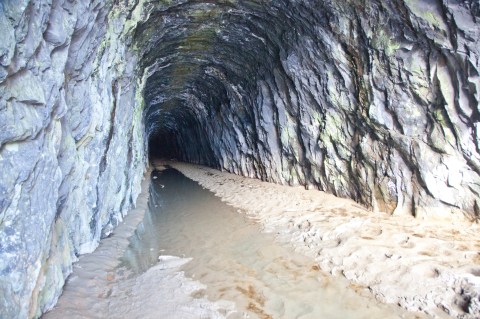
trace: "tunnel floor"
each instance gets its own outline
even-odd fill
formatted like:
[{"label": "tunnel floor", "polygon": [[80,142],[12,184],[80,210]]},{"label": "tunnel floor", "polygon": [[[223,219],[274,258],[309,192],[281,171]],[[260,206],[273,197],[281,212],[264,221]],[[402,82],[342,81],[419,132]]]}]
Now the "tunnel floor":
[{"label": "tunnel floor", "polygon": [[277,243],[272,234],[262,233],[258,224],[221,201],[211,193],[172,168],[161,172],[154,171],[150,192],[149,209],[141,226],[131,238],[129,247],[124,254],[120,268],[124,267],[138,275],[146,271],[167,256],[179,256],[193,259],[182,267],[187,277],[200,281],[206,288],[195,292],[196,296],[204,296],[213,301],[224,300],[234,301],[236,310],[227,315],[227,318],[380,318],[395,317],[389,308],[357,294],[349,288],[346,281],[334,279],[321,272],[311,259],[294,252],[291,248]]},{"label": "tunnel floor", "polygon": [[[214,315],[202,313],[202,308],[210,308],[211,304],[195,305],[196,300],[205,299],[220,305],[219,318],[392,318],[401,317],[402,310],[378,303],[371,298],[358,295],[349,285],[345,279],[332,277],[320,271],[313,260],[295,252],[291,247],[276,242],[273,234],[263,233],[256,222],[222,201],[212,193],[172,168],[161,171],[153,170],[149,192],[149,204],[143,220],[129,240],[128,247],[124,250],[114,271],[106,273],[107,286],[113,284],[99,299],[107,304],[103,311],[122,316],[120,308],[124,308],[123,318],[132,318],[140,316],[144,318],[218,318]],[[183,289],[185,282],[181,280],[175,284],[158,282],[151,276],[178,277],[175,273],[162,273],[172,262],[180,266],[176,271],[183,271],[186,277],[200,284],[188,290],[193,300],[185,301],[184,297],[176,297],[176,289]],[[78,289],[65,312],[61,306],[45,318],[56,318],[74,313],[75,303],[85,303],[78,299],[91,298],[89,289]],[[75,291],[75,287],[89,287],[78,280],[91,280],[90,286],[97,283],[93,274],[86,278],[71,280],[67,286],[68,291]],[[163,316],[158,314],[159,307],[163,307]],[[169,306],[172,310],[171,314],[165,313]],[[156,303],[155,308],[147,304]],[[167,286],[167,296],[163,285]]]},{"label": "tunnel floor", "polygon": [[[190,164],[169,163],[175,170],[161,163],[147,178],[137,210],[130,213],[111,237],[104,239],[95,253],[81,257],[65,287],[65,291],[55,309],[45,315],[43,319],[62,318],[230,318],[427,318],[423,314],[408,312],[396,306],[378,303],[369,292],[339,276],[335,277],[321,269],[323,261],[338,259],[346,267],[345,275],[359,267],[365,273],[379,271],[399,284],[410,278],[407,273],[400,275],[388,267],[417,272],[419,266],[424,272],[422,276],[429,278],[424,266],[436,266],[421,253],[428,243],[434,252],[432,240],[408,235],[413,246],[401,247],[394,243],[402,235],[387,226],[377,217],[379,223],[362,223],[358,234],[347,231],[344,239],[338,231],[359,221],[361,216],[351,216],[345,211],[359,209],[358,205],[345,203],[340,199],[320,193],[265,183]],[[269,230],[262,215],[253,216],[226,203],[232,204],[232,197],[247,199],[260,209],[276,198],[274,217],[284,222],[286,229],[274,228]],[[317,241],[315,250],[322,246],[316,259],[291,244],[296,239],[286,238],[281,233],[303,236],[303,244],[308,244],[309,236],[320,232],[324,238]],[[217,185],[216,194],[221,186],[230,189],[230,199],[223,194],[219,198],[190,178],[211,189],[202,178],[206,178]],[[327,232],[318,230],[322,223],[328,223],[327,227],[337,234],[337,240],[329,241]],[[377,234],[378,240],[364,235],[381,224],[383,232]],[[330,213],[324,210],[302,216],[297,212],[317,210],[323,205],[330,208]],[[403,255],[402,259],[389,258],[388,250]],[[312,224],[303,230],[306,216]],[[304,204],[300,199],[299,191],[306,196]],[[410,226],[417,235],[421,229]],[[293,230],[285,218],[294,222]],[[348,260],[354,260],[356,264],[348,266]],[[381,256],[383,261],[375,262]],[[391,239],[381,239],[384,235]]]}]

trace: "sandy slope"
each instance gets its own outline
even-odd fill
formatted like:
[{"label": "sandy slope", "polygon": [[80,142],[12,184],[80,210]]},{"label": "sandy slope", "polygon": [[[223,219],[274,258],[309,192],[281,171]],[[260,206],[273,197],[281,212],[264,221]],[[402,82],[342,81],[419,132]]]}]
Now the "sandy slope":
[{"label": "sandy slope", "polygon": [[296,249],[314,258],[320,268],[336,276],[344,276],[360,291],[369,291],[382,302],[396,303],[409,310],[422,311],[439,318],[451,316],[461,318],[480,318],[480,240],[478,236],[478,225],[465,222],[423,221],[412,218],[370,212],[351,200],[343,199],[318,191],[295,187],[277,185],[243,177],[200,166],[181,163],[167,163],[212,191],[224,201],[243,210],[261,223],[266,231],[276,233],[279,240],[291,242]]}]

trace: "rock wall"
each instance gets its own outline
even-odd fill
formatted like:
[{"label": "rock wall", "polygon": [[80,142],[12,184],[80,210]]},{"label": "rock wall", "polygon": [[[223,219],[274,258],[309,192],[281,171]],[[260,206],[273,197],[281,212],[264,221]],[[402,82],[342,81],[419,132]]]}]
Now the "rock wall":
[{"label": "rock wall", "polygon": [[54,305],[78,255],[93,251],[102,237],[108,235],[134,203],[139,191],[140,182],[145,165],[141,90],[143,84],[137,68],[137,59],[128,34],[141,15],[136,1],[124,1],[114,6],[112,1],[28,0],[2,0],[0,4],[0,259],[0,318],[19,318],[36,317]]},{"label": "rock wall", "polygon": [[140,39],[143,57],[142,64],[157,67],[146,85],[147,127],[152,145],[158,156],[173,157],[192,162],[206,164],[232,172],[269,181],[314,187],[344,197],[349,197],[377,211],[428,218],[461,218],[478,219],[480,183],[479,124],[479,91],[480,9],[477,1],[351,0],[283,0],[279,1],[233,1],[213,3],[209,1],[171,1],[157,5],[151,16],[156,18],[142,23],[141,30],[156,32],[156,38]]},{"label": "rock wall", "polygon": [[316,188],[358,201],[375,210],[430,219],[447,217],[477,219],[480,213],[479,91],[480,9],[478,1],[416,0],[239,0],[204,1],[182,0],[155,1],[141,0],[1,0],[0,7],[0,305],[3,318],[37,317],[53,305],[77,255],[94,250],[100,238],[109,234],[135,200],[146,159],[147,141],[150,155],[172,157],[274,182]]}]

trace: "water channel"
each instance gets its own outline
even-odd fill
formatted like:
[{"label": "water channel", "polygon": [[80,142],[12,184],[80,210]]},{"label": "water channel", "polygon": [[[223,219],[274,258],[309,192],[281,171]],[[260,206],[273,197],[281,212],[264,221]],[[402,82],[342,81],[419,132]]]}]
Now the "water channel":
[{"label": "water channel", "polygon": [[293,248],[276,242],[273,234],[263,233],[256,222],[220,200],[211,193],[173,169],[154,171],[150,192],[149,209],[146,213],[144,219],[130,240],[130,245],[123,255],[121,265],[136,274],[141,274],[158,263],[159,256],[168,255],[193,258],[182,269],[187,276],[204,284],[208,288],[196,294],[215,301],[220,299],[234,301],[239,312],[230,314],[228,318],[310,318],[314,319],[327,318],[403,318],[406,314],[397,307],[380,304],[370,298],[358,295],[343,278],[335,278],[323,273],[311,259],[294,252]]}]

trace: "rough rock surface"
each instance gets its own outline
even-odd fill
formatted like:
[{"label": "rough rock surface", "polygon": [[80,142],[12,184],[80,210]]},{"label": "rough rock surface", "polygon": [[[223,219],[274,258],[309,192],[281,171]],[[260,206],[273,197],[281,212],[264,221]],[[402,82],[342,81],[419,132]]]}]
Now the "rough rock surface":
[{"label": "rough rock surface", "polygon": [[431,218],[458,217],[462,215],[477,220],[480,174],[479,135],[479,91],[480,9],[477,1],[415,0],[324,0],[281,0],[277,1],[169,1],[158,4],[147,21],[138,29],[156,36],[138,40],[143,51],[142,65],[156,67],[146,86],[149,134],[159,155],[205,164],[236,173],[269,181],[314,187],[344,197],[351,198],[375,210]]},{"label": "rough rock surface", "polygon": [[[223,0],[215,1],[171,0],[4,0],[0,1],[0,261],[0,306],[6,317],[35,317],[53,305],[77,255],[94,250],[100,237],[108,235],[135,200],[145,161],[144,150],[147,141],[152,156],[174,157],[191,162],[201,163],[263,180],[321,189],[339,196],[349,197],[377,211],[427,218],[462,217],[477,220],[480,213],[479,93],[480,7],[477,0],[454,1],[444,0]],[[146,123],[142,123],[144,97]]]},{"label": "rough rock surface", "polygon": [[145,163],[140,84],[137,80],[136,58],[128,46],[127,16],[129,7],[117,6],[112,10],[112,1],[16,0],[2,0],[0,4],[0,240],[0,318],[19,318],[36,317],[54,305],[78,255],[93,251],[101,237],[108,235],[132,205],[137,197]]}]

